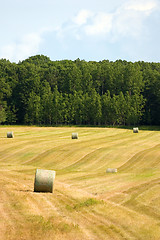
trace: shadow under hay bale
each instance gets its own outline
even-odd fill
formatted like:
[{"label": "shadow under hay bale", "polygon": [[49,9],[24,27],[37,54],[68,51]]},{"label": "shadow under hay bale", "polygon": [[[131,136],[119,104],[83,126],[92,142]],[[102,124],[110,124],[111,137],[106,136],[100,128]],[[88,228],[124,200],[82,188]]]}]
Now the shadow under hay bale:
[{"label": "shadow under hay bale", "polygon": [[133,129],[133,133],[138,133],[139,131],[138,127],[134,128]]},{"label": "shadow under hay bale", "polygon": [[78,133],[72,133],[72,139],[78,139]]},{"label": "shadow under hay bale", "polygon": [[37,169],[35,174],[34,191],[35,192],[48,192],[52,193],[53,192],[53,188],[56,172],[52,170],[49,170]]},{"label": "shadow under hay bale", "polygon": [[117,169],[115,168],[107,168],[106,173],[117,173]]},{"label": "shadow under hay bale", "polygon": [[13,132],[7,132],[7,138],[14,138],[14,136]]}]

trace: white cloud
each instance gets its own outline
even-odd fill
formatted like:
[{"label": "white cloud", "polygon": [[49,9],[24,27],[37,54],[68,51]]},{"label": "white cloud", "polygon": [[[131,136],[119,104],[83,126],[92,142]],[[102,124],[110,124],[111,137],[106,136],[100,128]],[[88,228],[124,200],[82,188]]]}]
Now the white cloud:
[{"label": "white cloud", "polygon": [[121,38],[126,37],[132,37],[136,38],[140,36],[143,26],[143,16],[138,14],[136,13],[138,12],[130,12],[123,9],[119,10],[119,12],[118,10],[114,16],[112,34],[112,39],[113,41],[117,41]]},{"label": "white cloud", "polygon": [[86,35],[94,35],[105,34],[111,31],[112,27],[112,17],[114,17],[110,14],[106,14],[102,12],[103,13],[100,13],[96,14],[92,20],[93,21],[92,24],[89,24],[85,26],[85,31]]},{"label": "white cloud", "polygon": [[24,60],[25,58],[35,54],[38,52],[40,44],[41,44],[42,40],[42,38],[40,34],[38,33],[31,33],[24,36],[17,42],[12,43],[4,46],[1,48],[1,52],[0,54],[1,58],[5,58],[11,60],[9,61],[14,61],[16,62],[20,60]]},{"label": "white cloud", "polygon": [[150,16],[153,11],[157,10],[158,4],[157,0],[126,0],[123,4],[113,11],[111,12],[92,12],[86,9],[80,10],[76,16],[66,23],[57,29],[57,36],[61,41],[65,41],[67,37],[75,39],[79,41],[88,37],[95,37],[101,39],[105,37],[109,42],[115,42],[124,37],[129,37],[137,39],[141,37],[145,28],[146,28],[145,23],[146,18]]},{"label": "white cloud", "polygon": [[155,0],[132,0],[128,1],[123,5],[115,11],[114,16],[113,26],[112,33],[112,38],[115,42],[116,41],[120,38],[125,37],[129,37],[137,39],[142,38],[144,34],[147,30],[147,26],[145,25],[145,21],[150,15],[153,11],[157,10],[158,4],[159,3]]},{"label": "white cloud", "polygon": [[88,19],[89,18],[93,16],[93,13],[92,12],[85,9],[81,10],[79,10],[81,11],[77,14],[78,15],[73,18],[73,22],[80,26],[86,23]]},{"label": "white cloud", "polygon": [[148,0],[135,0],[133,1],[134,0],[130,1],[126,6],[126,9],[129,10],[133,10],[137,11],[146,12],[150,11],[156,8],[157,6],[157,1],[152,0],[146,1]]},{"label": "white cloud", "polygon": [[[151,19],[158,10],[159,12],[159,0],[123,0],[117,8],[102,8],[101,12],[98,10],[81,9],[77,14],[73,15],[66,21],[57,25],[57,27],[53,29],[49,27],[38,32],[34,33],[27,34],[21,38],[19,40],[6,45],[2,46],[0,50],[0,56],[11,60],[16,62],[32,55],[38,54],[41,46],[44,47],[44,51],[46,51],[45,44],[41,44],[48,41],[48,45],[47,47],[49,50],[49,44],[51,44],[53,49],[53,43],[51,42],[56,42],[55,46],[59,46],[59,49],[65,52],[66,49],[71,49],[71,52],[74,47],[76,52],[80,50],[75,49],[85,45],[90,47],[99,41],[99,48],[102,42],[103,47],[110,46],[116,44],[118,46],[125,45],[126,41],[134,43],[146,40],[148,35],[150,34]],[[149,27],[146,23],[147,20],[150,24]],[[50,34],[43,34],[46,32],[50,32]],[[51,26],[52,22],[47,25]],[[153,21],[157,21],[156,19]]]}]

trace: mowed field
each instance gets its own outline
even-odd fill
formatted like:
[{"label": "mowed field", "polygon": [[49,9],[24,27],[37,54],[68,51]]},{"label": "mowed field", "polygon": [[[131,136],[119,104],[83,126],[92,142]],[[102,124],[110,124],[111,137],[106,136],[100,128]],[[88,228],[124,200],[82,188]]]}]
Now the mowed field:
[{"label": "mowed field", "polygon": [[[0,240],[40,240],[44,239],[51,240],[117,240],[121,239],[150,240],[160,240],[160,131],[144,131],[140,130],[138,134],[126,129],[102,128],[82,128],[64,127],[60,128],[44,127],[6,127],[0,126]],[[41,169],[56,170],[56,175],[53,193],[38,193],[34,192],[35,169]],[[113,168],[117,168],[118,173],[105,173],[108,167]],[[15,136],[12,140],[6,137],[8,131],[13,131]],[[79,135],[79,139],[71,139],[71,134],[76,131]]]}]

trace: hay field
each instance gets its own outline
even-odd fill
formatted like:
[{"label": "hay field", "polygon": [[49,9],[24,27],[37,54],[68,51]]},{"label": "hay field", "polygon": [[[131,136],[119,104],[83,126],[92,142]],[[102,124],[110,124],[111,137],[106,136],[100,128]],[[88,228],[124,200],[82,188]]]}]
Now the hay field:
[{"label": "hay field", "polygon": [[[156,131],[140,131],[137,135],[130,130],[107,128],[78,128],[64,127],[60,128],[30,127],[1,127],[0,128],[0,240],[40,240],[44,239],[53,240],[115,240],[123,239],[148,240],[160,240],[160,132]],[[56,170],[56,177],[54,187],[54,193],[33,193],[35,172],[37,168],[43,169]],[[14,131],[15,138],[6,138],[7,131]],[[106,173],[107,167],[112,168],[117,168],[117,173]],[[79,139],[71,139],[71,135],[74,131],[78,133]]]}]

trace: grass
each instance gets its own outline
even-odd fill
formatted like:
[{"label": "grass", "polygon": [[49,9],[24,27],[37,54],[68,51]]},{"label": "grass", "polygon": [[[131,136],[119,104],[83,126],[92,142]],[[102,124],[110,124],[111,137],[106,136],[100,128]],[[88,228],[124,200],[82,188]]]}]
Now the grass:
[{"label": "grass", "polygon": [[[132,239],[159,240],[160,230],[160,190],[159,186],[160,182],[160,146],[159,142],[160,136],[159,128],[141,127],[138,134],[133,134],[132,128],[128,129],[127,128],[69,127],[56,127],[0,126],[0,209],[1,213],[0,226],[1,231],[0,240],[39,239],[71,240],[106,239],[112,240],[117,239]],[[56,176],[53,194],[49,193],[33,193],[35,172],[36,168],[48,169],[56,171]],[[116,174],[106,174],[107,167],[119,169]],[[12,130],[16,138],[7,140],[6,133]],[[79,138],[75,142],[71,138],[72,132],[78,132]]]},{"label": "grass", "polygon": [[81,210],[83,208],[92,206],[98,204],[102,203],[102,201],[98,201],[97,199],[90,198],[84,201],[82,201],[80,202],[75,204],[74,206],[66,205],[66,209],[70,211],[76,210],[77,211]]}]

